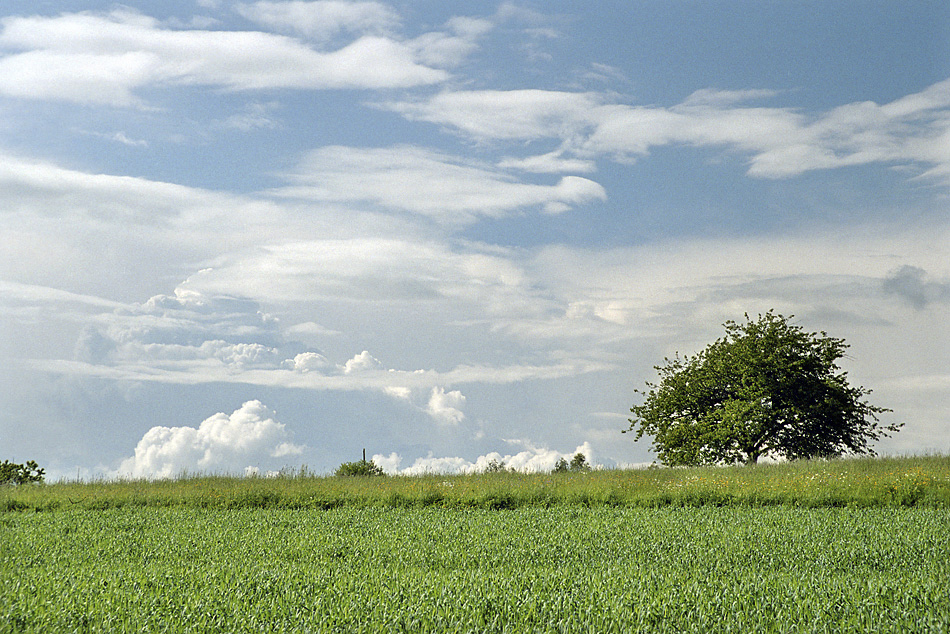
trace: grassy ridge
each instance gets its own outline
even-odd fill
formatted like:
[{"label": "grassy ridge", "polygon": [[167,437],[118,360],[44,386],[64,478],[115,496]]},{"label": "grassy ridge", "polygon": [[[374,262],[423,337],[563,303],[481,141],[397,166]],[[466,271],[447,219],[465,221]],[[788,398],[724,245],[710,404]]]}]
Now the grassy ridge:
[{"label": "grassy ridge", "polygon": [[675,469],[607,470],[571,474],[507,473],[349,478],[313,476],[305,471],[274,478],[209,476],[160,481],[120,481],[64,482],[36,486],[0,487],[0,511],[119,508],[124,507],[324,509],[342,507],[428,507],[496,509],[564,505],[637,507],[727,505],[824,507],[847,506],[870,507],[885,506],[950,507],[950,456],[914,457],[808,461],[769,465]]}]

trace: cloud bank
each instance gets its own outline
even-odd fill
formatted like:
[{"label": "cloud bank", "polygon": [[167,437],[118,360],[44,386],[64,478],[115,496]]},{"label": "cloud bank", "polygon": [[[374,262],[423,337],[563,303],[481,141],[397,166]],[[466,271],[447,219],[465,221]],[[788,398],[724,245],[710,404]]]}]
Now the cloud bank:
[{"label": "cloud bank", "polygon": [[564,453],[545,448],[531,447],[514,454],[502,454],[498,452],[490,452],[471,461],[460,457],[438,457],[430,456],[419,458],[407,467],[401,467],[403,459],[397,452],[387,455],[377,454],[371,459],[388,474],[409,475],[442,474],[469,474],[483,472],[494,464],[504,463],[504,467],[520,472],[551,472],[560,458],[569,461],[578,453],[583,453],[590,465],[595,468],[601,465],[597,462],[593,447],[585,441],[572,452]]},{"label": "cloud bank", "polygon": [[282,423],[277,421],[275,413],[255,399],[245,403],[231,414],[218,413],[201,422],[197,428],[185,426],[177,427],[156,426],[147,431],[135,448],[134,455],[122,461],[116,475],[122,477],[159,479],[176,477],[188,473],[244,473],[249,467],[252,471],[263,465],[287,466],[284,461],[300,455],[306,447],[290,442],[290,434]]}]

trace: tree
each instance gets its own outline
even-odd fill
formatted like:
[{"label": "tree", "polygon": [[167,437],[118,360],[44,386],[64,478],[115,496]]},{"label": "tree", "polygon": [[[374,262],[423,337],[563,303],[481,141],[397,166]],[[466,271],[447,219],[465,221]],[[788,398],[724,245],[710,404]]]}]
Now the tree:
[{"label": "tree", "polygon": [[0,465],[0,485],[5,484],[13,484],[18,485],[32,483],[40,483],[44,481],[45,477],[45,469],[39,468],[37,463],[31,460],[25,464],[18,464],[5,460]]},{"label": "tree", "polygon": [[380,466],[376,465],[374,461],[366,461],[365,458],[359,461],[342,463],[335,472],[335,476],[383,476],[384,472]]},{"label": "tree", "polygon": [[500,461],[496,459],[491,459],[486,465],[483,472],[486,473],[502,473],[513,472],[513,469],[509,468],[506,464],[504,460]]},{"label": "tree", "polygon": [[592,470],[584,454],[579,451],[572,459],[569,467],[572,472],[585,472]]},{"label": "tree", "polygon": [[653,447],[662,463],[672,465],[755,463],[764,455],[792,459],[839,456],[845,453],[874,455],[869,443],[899,430],[902,424],[880,425],[877,415],[890,410],[868,404],[863,398],[870,390],[849,385],[846,374],[837,365],[848,347],[842,339],[830,337],[825,332],[807,333],[787,318],[770,311],[753,322],[746,313],[746,323],[725,322],[726,335],[694,356],[665,358],[665,365],[655,367],[661,380],[656,384],[647,382],[647,391],[635,390],[646,397],[643,404],[632,406],[629,431],[636,431],[636,441],[645,435],[653,436]]},{"label": "tree", "polygon": [[569,463],[566,459],[562,457],[558,459],[553,470],[553,473],[585,472],[592,470],[584,454],[580,452],[577,452]]}]

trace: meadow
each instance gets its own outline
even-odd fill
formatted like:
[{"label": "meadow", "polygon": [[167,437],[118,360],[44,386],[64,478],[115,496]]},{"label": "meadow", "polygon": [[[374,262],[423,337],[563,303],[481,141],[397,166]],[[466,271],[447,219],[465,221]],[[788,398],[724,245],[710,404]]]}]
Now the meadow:
[{"label": "meadow", "polygon": [[298,471],[280,478],[191,478],[158,482],[80,482],[2,488],[0,520],[0,632],[389,632],[947,632],[950,628],[950,504],[946,499],[950,461],[945,457],[820,462],[730,469],[659,469],[555,475],[510,473],[410,478],[327,478]]},{"label": "meadow", "polygon": [[621,469],[558,474],[505,472],[464,475],[437,475],[340,478],[314,475],[304,468],[285,471],[277,477],[183,476],[176,479],[155,481],[129,480],[66,481],[38,486],[0,487],[0,511],[42,511],[66,509],[100,510],[125,507],[329,509],[343,507],[418,507],[504,509],[566,505],[590,507],[734,506],[859,507],[899,506],[950,508],[950,456],[918,456],[910,457],[803,461],[730,467]]}]

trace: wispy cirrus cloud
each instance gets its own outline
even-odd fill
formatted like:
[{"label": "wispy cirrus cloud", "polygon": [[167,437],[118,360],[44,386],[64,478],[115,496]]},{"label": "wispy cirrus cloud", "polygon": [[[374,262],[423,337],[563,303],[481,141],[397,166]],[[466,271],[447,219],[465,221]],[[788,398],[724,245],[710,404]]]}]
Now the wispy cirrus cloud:
[{"label": "wispy cirrus cloud", "polygon": [[252,22],[281,31],[300,34],[319,41],[326,41],[342,33],[361,35],[369,34],[382,36],[391,34],[401,23],[399,15],[390,7],[379,2],[348,2],[336,0],[300,1],[261,1],[235,5],[235,11]]},{"label": "wispy cirrus cloud", "polygon": [[[946,184],[950,166],[950,79],[889,103],[857,102],[809,115],[793,107],[766,107],[749,105],[750,101],[776,98],[776,91],[758,89],[735,91],[700,89],[675,106],[638,106],[612,102],[608,95],[536,90],[443,92],[423,100],[391,102],[380,105],[413,120],[434,122],[479,140],[526,141],[557,138],[564,144],[560,154],[587,160],[602,156],[626,162],[647,156],[652,148],[668,145],[719,147],[748,155],[748,175],[763,178],[787,178],[810,171],[876,163],[921,166],[920,176]],[[531,159],[542,164],[541,157]]]},{"label": "wispy cirrus cloud", "polygon": [[452,224],[467,224],[481,217],[500,217],[520,209],[540,206],[545,212],[558,213],[588,202],[606,199],[606,192],[600,184],[582,177],[566,176],[551,186],[518,181],[503,169],[414,146],[398,146],[383,148],[362,148],[331,146],[311,151],[287,177],[293,184],[273,191],[280,197],[333,202],[372,202],[387,208],[407,210]]}]

